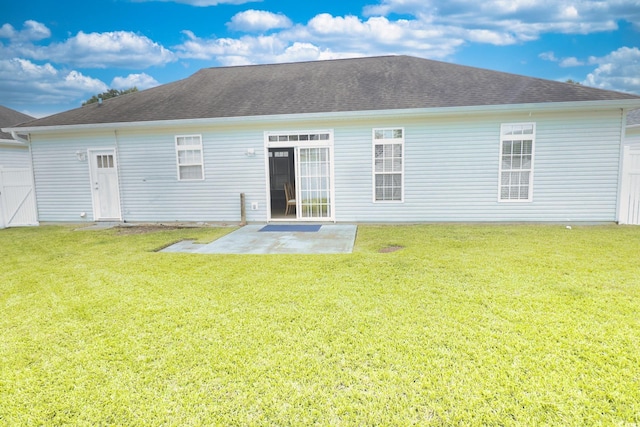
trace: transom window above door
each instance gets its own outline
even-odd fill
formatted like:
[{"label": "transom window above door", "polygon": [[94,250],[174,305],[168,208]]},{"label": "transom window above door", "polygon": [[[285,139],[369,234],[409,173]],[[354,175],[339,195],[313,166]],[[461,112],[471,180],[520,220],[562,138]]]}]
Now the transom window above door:
[{"label": "transom window above door", "polygon": [[268,142],[288,142],[311,141],[330,141],[330,133],[326,132],[327,133],[314,133],[290,134],[268,135]]}]

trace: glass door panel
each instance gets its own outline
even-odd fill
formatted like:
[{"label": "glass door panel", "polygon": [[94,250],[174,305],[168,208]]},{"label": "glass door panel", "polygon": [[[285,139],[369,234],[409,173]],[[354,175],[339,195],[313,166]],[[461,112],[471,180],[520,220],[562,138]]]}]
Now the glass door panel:
[{"label": "glass door panel", "polygon": [[300,217],[306,219],[326,219],[332,217],[331,182],[331,171],[329,147],[319,147],[317,148],[299,148],[298,165],[298,202]]}]

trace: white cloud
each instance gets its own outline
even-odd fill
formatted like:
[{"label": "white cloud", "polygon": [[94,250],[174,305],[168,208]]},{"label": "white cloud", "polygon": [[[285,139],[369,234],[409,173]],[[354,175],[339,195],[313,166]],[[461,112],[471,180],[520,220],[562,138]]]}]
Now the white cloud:
[{"label": "white cloud", "polygon": [[17,32],[12,25],[6,23],[1,27],[0,28],[0,38],[13,38]]},{"label": "white cloud", "polygon": [[561,60],[559,66],[560,64],[560,67],[573,67],[582,66],[586,64],[575,57],[568,57]]},{"label": "white cloud", "polygon": [[462,31],[455,29],[431,25],[420,21],[400,19],[395,21],[390,20],[384,17],[372,17],[364,21],[355,16],[337,17],[327,14],[320,14],[310,20],[305,28],[299,28],[293,36],[301,35],[307,38],[303,41],[311,42],[327,46],[336,52],[343,51],[361,52],[370,55],[396,53],[405,53],[434,58],[443,58],[453,53],[457,47],[464,43]]},{"label": "white cloud", "polygon": [[11,44],[4,49],[3,56],[16,56],[36,60],[67,64],[77,67],[92,68],[103,68],[116,67],[129,69],[144,68],[166,64],[175,60],[175,55],[168,49],[144,36],[125,31],[115,31],[117,32],[89,33],[80,32],[61,43],[53,43],[49,45],[37,45],[30,43]]},{"label": "white cloud", "polygon": [[89,94],[99,93],[108,89],[107,85],[100,80],[86,76],[76,70],[66,71],[59,70],[49,63],[39,65],[24,59],[16,58],[12,59],[0,59],[0,92],[3,96],[3,103],[10,104],[61,104],[75,101]]},{"label": "white cloud", "polygon": [[335,53],[327,49],[322,49],[317,46],[310,43],[301,43],[297,42],[287,48],[286,48],[284,52],[274,58],[276,62],[282,63],[285,62],[295,62],[321,60],[337,59],[349,57],[349,58],[361,56],[365,54],[351,53]]},{"label": "white cloud", "polygon": [[564,68],[582,66],[586,64],[575,57],[568,57],[560,59],[556,57],[554,51],[547,51],[549,52],[544,52],[538,55],[539,58],[546,61],[555,62],[559,63],[559,66]]},{"label": "white cloud", "polygon": [[[225,64],[276,62],[299,58],[312,59],[366,55],[406,54],[437,59],[447,59],[466,43],[479,43],[500,46],[531,42],[545,33],[583,34],[616,29],[619,17],[631,19],[636,16],[629,5],[638,0],[613,0],[606,2],[594,0],[488,0],[481,2],[474,0],[453,0],[446,2],[434,0],[382,0],[378,3],[364,7],[365,18],[352,15],[336,16],[326,13],[316,15],[307,22],[293,25],[284,15],[277,15],[270,12],[251,10],[235,15],[228,26],[237,30],[263,32],[268,30],[281,29],[259,37],[245,36],[237,38],[201,38],[189,31],[184,31],[189,39],[174,49],[180,58],[213,59]],[[561,59],[542,55],[542,59],[557,62],[564,67],[578,66],[581,62],[576,58]],[[403,18],[395,18],[392,14],[403,14]]]},{"label": "white cloud", "polygon": [[[221,64],[227,66],[246,65],[258,63],[274,63],[336,58],[345,57],[339,53],[334,53],[328,48],[322,49],[310,42],[288,42],[286,37],[280,35],[256,36],[245,36],[238,39],[224,38],[201,39],[189,31],[183,32],[189,39],[176,48],[179,56],[185,58],[208,60],[214,59]],[[346,56],[360,56],[358,53]]]},{"label": "white cloud", "polygon": [[571,19],[571,20],[580,18],[579,13],[575,6],[571,5],[570,6],[564,7],[562,11],[561,12],[561,17],[565,19]]},{"label": "white cloud", "polygon": [[544,52],[538,55],[539,58],[544,60],[553,62],[557,62],[559,61],[556,57],[554,52],[552,51],[547,51],[549,52]]},{"label": "white cloud", "polygon": [[[335,17],[327,13],[323,13],[316,16],[309,21],[307,26],[309,31],[321,35],[343,34],[347,36],[361,35],[366,32],[366,23],[364,23],[356,16]],[[381,18],[373,18],[377,20]],[[386,18],[382,18],[381,19],[386,20]]]},{"label": "white cloud", "polygon": [[640,93],[640,50],[636,47],[631,48],[627,47],[622,47],[603,57],[593,57],[589,58],[589,64],[599,65],[592,73],[588,74],[586,78],[582,83],[589,86],[612,90],[636,93]]},{"label": "white cloud", "polygon": [[140,90],[151,88],[159,85],[160,83],[152,77],[144,72],[140,74],[130,74],[124,77],[116,77],[112,80],[111,84],[111,88],[123,90],[129,89],[135,87]]},{"label": "white cloud", "polygon": [[455,27],[468,30],[482,30],[491,32],[492,36],[485,39],[472,40],[495,44],[503,44],[534,40],[544,33],[552,32],[568,34],[584,34],[617,29],[617,21],[623,19],[636,24],[640,23],[640,9],[637,4],[637,0],[614,0],[605,2],[597,0],[485,0],[480,2],[476,0],[453,0],[446,2],[435,0],[381,0],[378,4],[365,7],[363,12],[368,16],[388,16],[393,13],[408,14],[420,21],[429,21],[435,25]]},{"label": "white cloud", "polygon": [[214,59],[225,65],[320,59],[354,57],[366,55],[409,54],[434,58],[444,58],[454,52],[464,41],[465,37],[472,37],[460,30],[434,26],[419,21],[402,19],[393,21],[385,17],[372,17],[364,21],[355,16],[334,16],[324,13],[314,17],[305,25],[300,24],[272,34],[256,36],[245,36],[238,38],[200,38],[190,31],[183,31],[187,38],[182,44],[174,48],[178,57],[208,60]]},{"label": "white cloud", "polygon": [[[266,36],[252,37],[246,36],[239,39],[227,38],[220,38],[204,39],[197,37],[192,31],[182,31],[189,39],[176,48],[178,55],[182,58],[186,58],[207,60],[215,58],[226,64],[223,57],[242,57],[247,58],[264,54],[273,51],[280,51],[286,48],[286,46],[278,44],[278,39],[274,36]],[[237,58],[232,61],[236,62]]]},{"label": "white cloud", "polygon": [[288,28],[292,26],[291,20],[283,14],[277,14],[270,12],[250,9],[239,13],[233,16],[230,23],[226,24],[230,29],[251,32],[259,32],[277,29]]},{"label": "white cloud", "polygon": [[0,38],[7,38],[14,42],[37,41],[51,37],[51,32],[44,24],[31,20],[26,20],[21,31],[17,31],[12,25],[5,23],[0,29]]},{"label": "white cloud", "polygon": [[514,44],[518,42],[517,38],[512,34],[504,32],[484,29],[470,29],[472,30],[460,31],[459,33],[464,36],[464,40],[472,42],[497,45],[501,46]]},{"label": "white cloud", "polygon": [[75,35],[59,43],[34,43],[50,36],[50,32],[46,26],[35,21],[26,21],[23,30],[17,31],[9,24],[4,24],[0,29],[0,37],[9,38],[11,42],[6,45],[0,44],[0,57],[6,58],[19,57],[39,61],[47,61],[59,64],[68,64],[73,67],[88,68],[106,68],[115,67],[129,69],[138,69],[163,65],[176,60],[174,53],[143,35],[127,31],[119,31],[99,33],[86,33],[81,31]]}]

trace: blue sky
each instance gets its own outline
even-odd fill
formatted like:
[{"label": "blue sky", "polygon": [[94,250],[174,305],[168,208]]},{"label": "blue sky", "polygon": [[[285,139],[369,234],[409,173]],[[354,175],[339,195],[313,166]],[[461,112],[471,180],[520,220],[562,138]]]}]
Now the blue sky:
[{"label": "blue sky", "polygon": [[640,94],[640,0],[342,0],[307,1],[187,0],[5,0],[0,7],[0,104],[37,117],[79,107],[84,100],[109,88],[124,89],[137,86],[140,90],[184,78],[205,67],[317,60],[393,54],[403,54],[560,81],[573,80],[589,86]]}]

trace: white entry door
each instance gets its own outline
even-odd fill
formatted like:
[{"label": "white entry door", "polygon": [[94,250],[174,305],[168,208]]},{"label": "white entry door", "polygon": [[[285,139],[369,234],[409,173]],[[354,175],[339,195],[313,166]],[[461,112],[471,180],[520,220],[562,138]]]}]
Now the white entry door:
[{"label": "white entry door", "polygon": [[118,176],[115,149],[103,149],[99,150],[90,150],[90,157],[91,181],[93,202],[94,218],[96,221],[107,220],[121,220],[121,215]]}]

